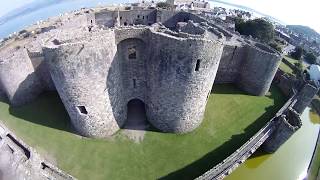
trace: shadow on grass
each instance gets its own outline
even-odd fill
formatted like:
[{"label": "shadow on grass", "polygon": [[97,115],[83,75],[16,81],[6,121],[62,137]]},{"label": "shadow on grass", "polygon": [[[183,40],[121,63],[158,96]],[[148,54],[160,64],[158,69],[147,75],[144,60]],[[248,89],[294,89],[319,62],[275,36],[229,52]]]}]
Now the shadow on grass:
[{"label": "shadow on grass", "polygon": [[281,93],[277,93],[280,91],[275,91],[276,86],[271,88],[271,94],[267,97],[274,99],[275,105],[265,109],[266,113],[261,116],[253,123],[244,129],[244,133],[231,136],[230,140],[226,142],[214,150],[210,152],[198,160],[185,167],[160,178],[161,180],[182,179],[193,179],[201,175],[216,165],[221,162],[230,155],[237,149],[240,147],[248,140],[266,124],[274,115],[281,107],[285,102],[285,100]]},{"label": "shadow on grass", "polygon": [[[15,107],[9,106],[9,113],[14,116],[23,120],[36,124],[68,132],[79,135],[73,127],[68,114],[57,92],[53,91],[43,93],[35,100],[25,105],[19,107]],[[159,130],[150,124],[148,124],[148,129],[147,127],[146,131],[160,132]],[[8,99],[0,96],[0,102],[9,103]]]},{"label": "shadow on grass", "polygon": [[57,92],[46,92],[41,94],[37,99],[23,106],[18,107],[14,107],[10,106],[9,109],[9,113],[14,116],[23,120],[36,124],[68,132],[76,134],[71,124],[70,119],[60,98]]},{"label": "shadow on grass", "polygon": [[232,84],[214,84],[211,91],[211,94],[231,94],[246,95],[251,96],[249,95],[243,91],[240,90],[236,85]]}]

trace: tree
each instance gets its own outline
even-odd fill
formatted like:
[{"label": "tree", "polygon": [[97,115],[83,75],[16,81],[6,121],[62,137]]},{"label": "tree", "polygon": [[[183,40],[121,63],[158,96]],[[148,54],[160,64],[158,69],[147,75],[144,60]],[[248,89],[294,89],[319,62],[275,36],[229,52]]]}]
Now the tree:
[{"label": "tree", "polygon": [[158,2],[157,5],[158,8],[167,9],[171,9],[172,7],[172,5],[166,2]]},{"label": "tree", "polygon": [[303,48],[299,46],[297,46],[290,54],[291,57],[295,59],[300,60],[302,56],[303,52]]},{"label": "tree", "polygon": [[312,64],[316,64],[317,62],[317,58],[314,53],[310,52],[307,52],[305,55],[305,59],[308,63]]},{"label": "tree", "polygon": [[263,42],[267,42],[265,43],[271,42],[274,38],[274,28],[272,24],[261,18],[252,20],[244,21],[243,19],[237,18],[235,21],[235,28],[240,34],[245,35],[250,35],[255,38],[257,38]]}]

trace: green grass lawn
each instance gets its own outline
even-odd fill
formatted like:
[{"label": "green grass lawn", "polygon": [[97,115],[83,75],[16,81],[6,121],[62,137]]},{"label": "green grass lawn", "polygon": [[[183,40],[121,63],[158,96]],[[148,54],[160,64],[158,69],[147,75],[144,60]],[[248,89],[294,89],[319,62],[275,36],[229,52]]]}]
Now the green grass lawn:
[{"label": "green grass lawn", "polygon": [[[289,74],[293,74],[292,75],[295,73],[293,69],[288,66],[288,65],[283,62],[282,61],[279,67],[280,69]],[[293,65],[299,61],[288,56],[284,56],[283,58],[284,58],[288,61]],[[303,68],[304,70],[307,69],[307,66],[304,62],[303,64]]]},{"label": "green grass lawn", "polygon": [[238,148],[263,126],[284,103],[286,99],[282,95],[278,89],[273,87],[265,97],[249,96],[230,85],[215,85],[207,103],[204,120],[200,127],[191,133],[183,135],[168,134],[151,131],[147,132],[143,141],[139,144],[132,142],[119,133],[112,139],[100,140],[82,138],[72,133],[68,116],[57,94],[53,93],[45,93],[32,103],[20,108],[11,108],[4,101],[0,102],[0,119],[5,124],[27,143],[33,147],[48,160],[56,164],[63,170],[80,179],[153,179],[157,178],[164,179],[191,179],[198,176],[224,159]]},{"label": "green grass lawn", "polygon": [[285,59],[289,61],[293,66],[295,62],[296,64],[299,60],[294,59],[288,56],[284,56]]},{"label": "green grass lawn", "polygon": [[280,69],[286,73],[291,74],[293,74],[293,72],[292,68],[291,68],[286,64],[282,62],[281,63],[279,67]]}]

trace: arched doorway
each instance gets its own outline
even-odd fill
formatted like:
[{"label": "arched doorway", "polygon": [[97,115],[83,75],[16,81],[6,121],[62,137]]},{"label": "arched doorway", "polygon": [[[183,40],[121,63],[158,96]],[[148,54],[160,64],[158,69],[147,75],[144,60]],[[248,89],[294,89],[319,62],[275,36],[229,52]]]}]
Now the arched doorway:
[{"label": "arched doorway", "polygon": [[124,129],[141,130],[145,130],[149,125],[148,121],[147,120],[145,106],[144,102],[139,99],[133,99],[129,101],[127,105],[127,118],[126,122],[124,126]]}]

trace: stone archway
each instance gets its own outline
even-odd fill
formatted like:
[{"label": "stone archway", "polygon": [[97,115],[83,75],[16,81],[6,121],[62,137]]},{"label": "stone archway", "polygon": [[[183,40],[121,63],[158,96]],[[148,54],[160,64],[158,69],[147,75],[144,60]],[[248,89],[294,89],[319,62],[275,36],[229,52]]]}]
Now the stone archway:
[{"label": "stone archway", "polygon": [[131,100],[127,103],[127,117],[126,121],[124,125],[124,129],[139,130],[145,130],[149,125],[146,115],[145,103],[141,100],[136,98]]}]

